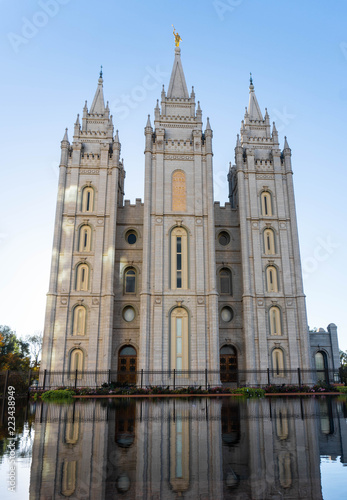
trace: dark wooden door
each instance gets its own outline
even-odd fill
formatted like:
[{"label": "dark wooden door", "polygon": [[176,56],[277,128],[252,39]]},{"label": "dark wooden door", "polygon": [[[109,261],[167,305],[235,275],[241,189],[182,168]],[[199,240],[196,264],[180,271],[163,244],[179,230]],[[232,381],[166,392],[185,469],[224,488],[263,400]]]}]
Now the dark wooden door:
[{"label": "dark wooden door", "polygon": [[125,346],[120,350],[118,360],[118,376],[117,378],[118,382],[124,383],[135,384],[136,382],[136,377],[137,361],[136,350],[131,346]]},{"label": "dark wooden door", "polygon": [[220,353],[220,369],[221,381],[222,383],[233,382],[237,382],[237,354],[235,349],[231,346],[222,346]]}]

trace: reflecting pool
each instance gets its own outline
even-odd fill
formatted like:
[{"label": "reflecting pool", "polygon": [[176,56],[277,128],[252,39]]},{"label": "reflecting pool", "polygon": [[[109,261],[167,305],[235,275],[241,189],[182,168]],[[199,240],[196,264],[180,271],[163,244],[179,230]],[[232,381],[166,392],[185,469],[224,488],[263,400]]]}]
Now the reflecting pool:
[{"label": "reflecting pool", "polygon": [[1,436],[0,489],[1,499],[14,499],[48,500],[68,498],[83,500],[139,499],[153,500],[182,498],[198,500],[219,499],[260,500],[301,499],[347,499],[347,399],[326,397],[242,399],[237,397],[214,398],[117,399],[77,400],[70,404],[38,403],[23,404],[17,408],[18,436],[16,447],[17,484],[15,493],[7,490],[9,461],[5,427]]}]

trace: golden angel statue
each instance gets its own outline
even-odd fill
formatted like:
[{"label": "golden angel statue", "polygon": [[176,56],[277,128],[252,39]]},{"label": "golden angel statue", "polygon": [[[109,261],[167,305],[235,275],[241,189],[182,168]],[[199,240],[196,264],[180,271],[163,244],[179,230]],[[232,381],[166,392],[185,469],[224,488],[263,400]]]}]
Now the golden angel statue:
[{"label": "golden angel statue", "polygon": [[173,32],[175,39],[175,46],[178,47],[179,47],[180,41],[182,41],[182,40],[179,34],[177,33],[173,25],[172,26],[174,29],[173,28]]}]

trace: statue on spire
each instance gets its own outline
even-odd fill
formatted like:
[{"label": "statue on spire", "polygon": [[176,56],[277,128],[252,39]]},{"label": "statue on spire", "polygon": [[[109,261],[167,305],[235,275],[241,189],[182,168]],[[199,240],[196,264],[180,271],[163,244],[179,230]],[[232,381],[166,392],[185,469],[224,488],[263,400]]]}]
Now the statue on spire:
[{"label": "statue on spire", "polygon": [[179,47],[180,41],[182,41],[182,40],[180,36],[176,31],[173,25],[172,24],[173,29],[173,33],[175,38],[175,46],[178,47]]}]

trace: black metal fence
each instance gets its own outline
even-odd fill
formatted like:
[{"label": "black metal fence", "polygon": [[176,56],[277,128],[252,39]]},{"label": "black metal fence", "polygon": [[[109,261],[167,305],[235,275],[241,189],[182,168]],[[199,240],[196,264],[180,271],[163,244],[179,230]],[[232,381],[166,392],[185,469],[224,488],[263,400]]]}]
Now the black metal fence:
[{"label": "black metal fence", "polygon": [[25,394],[29,388],[45,390],[63,387],[80,388],[95,388],[100,387],[104,384],[127,385],[135,385],[142,388],[153,386],[164,386],[173,389],[189,386],[207,388],[223,385],[234,387],[248,386],[253,387],[263,387],[269,385],[285,385],[312,386],[320,381],[329,384],[341,382],[340,371],[326,369],[319,371],[309,369],[305,370],[299,368],[292,370],[231,370],[227,371],[207,370],[171,370],[163,371],[157,370],[115,371],[110,370],[102,371],[54,371],[42,370],[38,373],[33,371],[25,372],[5,371],[0,373],[0,394],[5,395],[8,386],[15,387],[17,394]]}]

